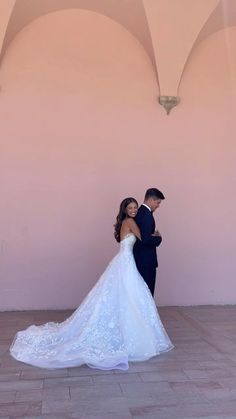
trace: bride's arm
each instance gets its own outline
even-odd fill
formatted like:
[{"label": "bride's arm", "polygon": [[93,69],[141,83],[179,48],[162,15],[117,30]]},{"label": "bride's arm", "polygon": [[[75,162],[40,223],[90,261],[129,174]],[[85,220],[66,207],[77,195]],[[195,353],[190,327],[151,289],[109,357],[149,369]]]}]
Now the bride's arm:
[{"label": "bride's arm", "polygon": [[129,218],[128,220],[128,224],[131,232],[140,240],[141,240],[141,237],[140,230],[138,226],[134,220],[133,218]]}]

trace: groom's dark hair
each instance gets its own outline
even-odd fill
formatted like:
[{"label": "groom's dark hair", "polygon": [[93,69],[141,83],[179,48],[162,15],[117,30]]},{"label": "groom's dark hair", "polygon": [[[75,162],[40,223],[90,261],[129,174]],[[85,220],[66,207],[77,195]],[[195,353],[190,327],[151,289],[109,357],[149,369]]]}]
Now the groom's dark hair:
[{"label": "groom's dark hair", "polygon": [[151,188],[147,189],[147,190],[145,194],[145,200],[149,199],[150,198],[155,198],[163,200],[165,199],[164,195],[161,191],[156,188]]}]

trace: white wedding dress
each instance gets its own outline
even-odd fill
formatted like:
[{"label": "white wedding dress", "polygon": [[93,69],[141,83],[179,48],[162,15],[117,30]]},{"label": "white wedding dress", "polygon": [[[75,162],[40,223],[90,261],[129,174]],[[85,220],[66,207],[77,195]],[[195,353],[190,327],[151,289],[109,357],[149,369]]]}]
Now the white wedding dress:
[{"label": "white wedding dress", "polygon": [[136,267],[132,251],[136,238],[131,232],[121,241],[119,252],[111,261],[105,271],[79,307],[68,319],[61,323],[55,323],[51,322],[38,326],[33,325],[25,330],[18,332],[10,348],[11,355],[16,359],[25,363],[44,368],[61,368],[79,366],[86,363],[89,367],[105,370],[114,369],[127,370],[129,361],[143,361],[174,348],[159,317],[155,303],[147,286]]}]

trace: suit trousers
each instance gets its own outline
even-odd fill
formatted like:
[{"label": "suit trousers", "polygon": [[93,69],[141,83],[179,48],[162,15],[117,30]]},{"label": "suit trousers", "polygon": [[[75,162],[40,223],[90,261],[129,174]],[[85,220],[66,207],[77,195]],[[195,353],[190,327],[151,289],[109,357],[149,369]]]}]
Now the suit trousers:
[{"label": "suit trousers", "polygon": [[152,295],[153,297],[154,295],[155,286],[156,276],[156,267],[144,266],[137,266],[137,268],[139,272],[148,286]]}]

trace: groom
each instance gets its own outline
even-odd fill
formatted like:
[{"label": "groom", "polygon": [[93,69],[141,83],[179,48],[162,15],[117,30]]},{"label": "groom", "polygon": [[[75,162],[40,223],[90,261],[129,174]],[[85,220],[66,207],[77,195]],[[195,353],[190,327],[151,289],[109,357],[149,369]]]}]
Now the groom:
[{"label": "groom", "polygon": [[162,192],[155,188],[151,188],[146,191],[144,202],[139,208],[135,220],[141,232],[141,240],[136,241],[133,249],[135,261],[139,272],[147,284],[152,294],[154,294],[156,275],[156,269],[158,265],[156,249],[160,244],[162,240],[160,233],[155,229],[155,221],[152,213],[160,206],[161,201],[165,199],[165,198]]}]

